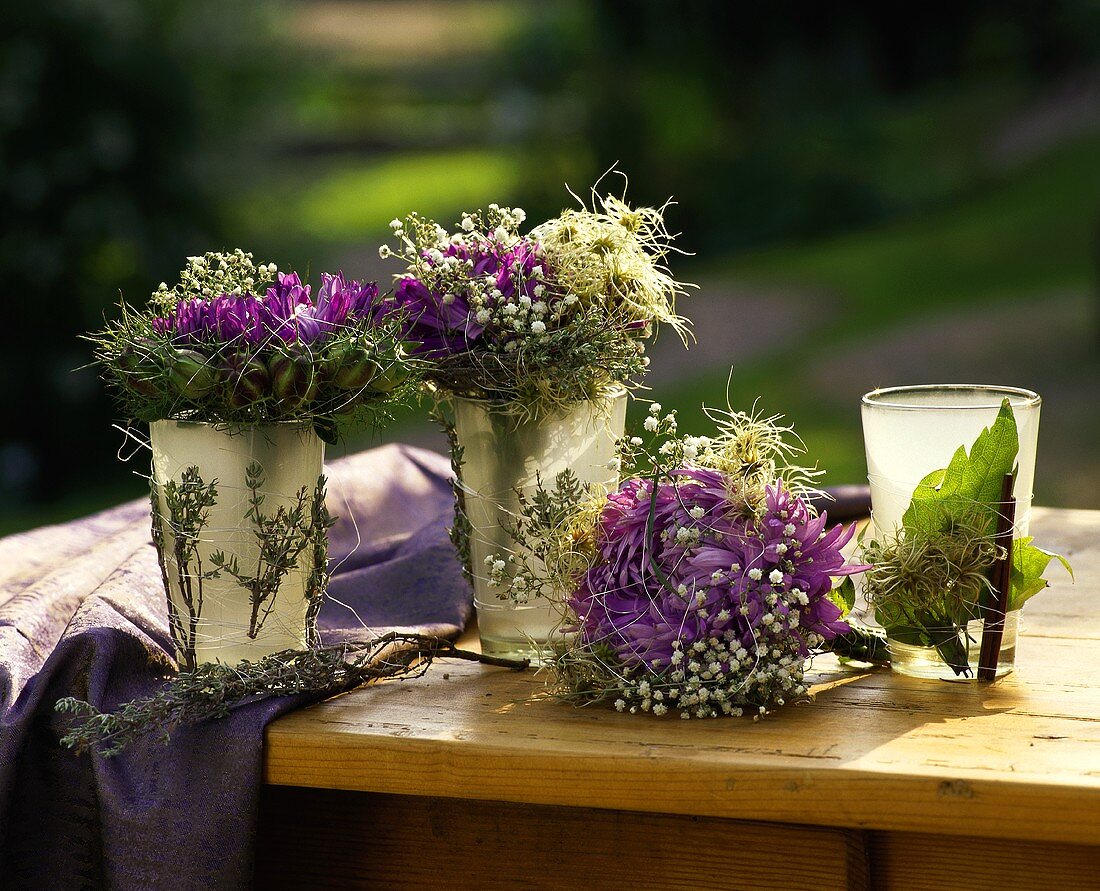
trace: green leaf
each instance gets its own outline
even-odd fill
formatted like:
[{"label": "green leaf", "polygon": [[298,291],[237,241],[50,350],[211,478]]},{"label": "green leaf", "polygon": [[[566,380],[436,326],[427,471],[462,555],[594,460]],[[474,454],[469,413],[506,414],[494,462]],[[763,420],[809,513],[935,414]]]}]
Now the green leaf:
[{"label": "green leaf", "polygon": [[840,585],[832,589],[829,595],[829,599],[842,610],[842,615],[847,615],[852,609],[854,605],[856,593],[854,583],[851,577],[847,575]]},{"label": "green leaf", "polygon": [[1031,537],[1025,537],[1016,540],[1013,544],[1013,563],[1011,575],[1011,593],[1008,606],[1009,611],[1019,610],[1030,597],[1047,587],[1049,583],[1043,577],[1050,562],[1055,559],[1059,561],[1073,580],[1073,570],[1067,559],[1061,555],[1045,550],[1033,544]]},{"label": "green leaf", "polygon": [[965,636],[965,625],[961,625],[949,617],[924,609],[904,610],[895,604],[889,609],[881,610],[876,605],[876,619],[882,623],[889,638],[903,644],[918,647],[934,647],[942,659],[958,675],[965,675],[969,672],[968,651]]},{"label": "green leaf", "polygon": [[849,662],[860,662],[889,665],[890,657],[885,634],[870,628],[853,625],[849,631],[824,644],[822,648],[836,654],[843,665]]},{"label": "green leaf", "polygon": [[991,530],[996,523],[1004,476],[1012,472],[1019,449],[1018,431],[1010,403],[1006,397],[994,423],[979,434],[968,455],[964,446],[960,446],[946,468],[929,473],[916,487],[910,504],[903,517],[904,529],[947,532],[958,517],[984,505],[988,513]]}]

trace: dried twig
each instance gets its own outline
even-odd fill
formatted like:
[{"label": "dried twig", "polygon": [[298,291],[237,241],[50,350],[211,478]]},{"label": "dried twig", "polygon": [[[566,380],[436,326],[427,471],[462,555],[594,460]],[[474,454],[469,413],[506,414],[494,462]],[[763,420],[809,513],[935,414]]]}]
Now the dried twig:
[{"label": "dried twig", "polygon": [[381,680],[414,678],[423,675],[436,658],[451,658],[518,670],[529,667],[528,660],[508,659],[460,649],[443,637],[415,633],[391,632],[367,641],[357,641],[299,651],[289,650],[233,666],[210,662],[176,674],[155,694],[125,703],[113,712],[103,713],[85,701],[67,697],[54,706],[60,712],[74,715],[77,721],[60,742],[79,753],[91,749],[107,757],[116,754],[135,741],[154,733],[166,743],[174,729],[224,717],[241,705],[276,696],[306,695],[315,701]]}]

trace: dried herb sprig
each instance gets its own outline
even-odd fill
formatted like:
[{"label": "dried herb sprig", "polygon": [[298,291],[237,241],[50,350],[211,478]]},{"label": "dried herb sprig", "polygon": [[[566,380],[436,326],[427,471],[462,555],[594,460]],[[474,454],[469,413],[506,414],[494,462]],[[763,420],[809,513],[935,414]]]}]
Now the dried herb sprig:
[{"label": "dried herb sprig", "polygon": [[[248,500],[249,508],[243,518],[251,521],[258,549],[254,574],[250,574],[243,569],[236,554],[227,555],[221,550],[214,552],[210,559],[215,569],[209,577],[219,578],[221,571],[230,576],[249,592],[251,607],[248,634],[249,639],[256,639],[272,609],[283,579],[291,571],[298,568],[301,554],[314,544],[318,532],[312,527],[316,518],[310,504],[324,498],[324,476],[319,479],[314,495],[305,487],[300,488],[291,506],[279,505],[273,514],[267,515],[261,510],[267,495],[262,490],[267,479],[261,463],[254,461],[247,466],[245,485],[249,492]],[[333,524],[328,517],[324,531]]]},{"label": "dried herb sprig", "polygon": [[[162,489],[150,477],[151,497],[152,539],[157,549],[166,594],[171,633],[184,665],[193,666],[196,661],[197,631],[203,608],[204,582],[216,575],[216,571],[204,569],[199,545],[209,517],[209,510],[217,503],[217,480],[204,482],[196,465],[184,469],[179,482],[170,479]],[[187,613],[186,623],[171,595],[170,570],[174,570],[176,586]]]},{"label": "dried herb sprig", "polygon": [[969,676],[967,624],[980,617],[990,598],[989,573],[997,557],[997,548],[981,516],[974,516],[969,521],[958,517],[948,530],[910,529],[903,535],[867,543],[860,557],[873,566],[864,576],[864,594],[874,608],[878,621],[888,628],[893,639],[915,646],[935,647],[944,660],[957,674]]},{"label": "dried herb sprig", "polygon": [[997,557],[993,536],[985,529],[984,518],[975,517],[971,522],[959,518],[946,531],[909,530],[906,534],[868,543],[861,555],[873,566],[864,576],[865,596],[879,611],[904,618],[909,612],[943,616],[947,623],[975,618],[978,607],[990,590],[989,571]]},{"label": "dried herb sprig", "polygon": [[496,657],[458,648],[452,641],[433,635],[391,632],[370,640],[348,642],[314,649],[282,651],[255,662],[244,661],[234,666],[211,662],[177,674],[154,694],[125,703],[113,712],[103,713],[84,700],[68,697],[56,702],[56,711],[74,716],[75,723],[60,742],[79,753],[91,750],[110,758],[136,741],[154,734],[167,744],[173,729],[227,716],[240,705],[277,696],[306,695],[318,700],[378,681],[390,679],[406,680],[422,676],[435,659],[451,658],[518,670],[527,669],[529,661]]},{"label": "dried herb sprig", "polygon": [[437,398],[432,405],[430,412],[431,419],[439,424],[448,440],[452,475],[451,487],[454,501],[454,522],[448,530],[448,536],[455,550],[465,578],[472,584],[474,579],[470,546],[471,524],[465,508],[465,493],[462,483],[462,468],[464,460],[464,449],[459,441],[453,418],[446,408],[446,403]]}]

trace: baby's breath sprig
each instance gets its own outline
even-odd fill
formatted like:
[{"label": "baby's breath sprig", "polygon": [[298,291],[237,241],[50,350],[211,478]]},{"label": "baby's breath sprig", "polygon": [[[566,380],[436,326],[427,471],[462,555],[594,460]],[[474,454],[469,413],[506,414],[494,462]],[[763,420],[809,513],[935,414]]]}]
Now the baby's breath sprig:
[{"label": "baby's breath sprig", "polygon": [[192,298],[213,298],[222,294],[239,295],[247,293],[261,293],[274,281],[278,268],[274,262],[255,264],[253,253],[237,248],[230,252],[208,252],[203,255],[188,257],[186,266],[181,270],[179,282],[170,288],[166,282],[161,282],[151,298],[151,303],[162,315],[171,312],[181,300]]}]

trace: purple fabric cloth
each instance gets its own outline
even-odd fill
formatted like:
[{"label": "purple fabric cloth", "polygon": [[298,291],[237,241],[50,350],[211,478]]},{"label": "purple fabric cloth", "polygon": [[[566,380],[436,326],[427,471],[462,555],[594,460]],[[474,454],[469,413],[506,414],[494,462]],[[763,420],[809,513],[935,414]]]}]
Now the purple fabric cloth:
[{"label": "purple fabric cloth", "polygon": [[[148,503],[134,502],[67,525],[41,529],[0,540],[0,888],[219,889],[249,887],[261,778],[264,727],[275,717],[306,702],[303,698],[266,700],[243,706],[223,720],[177,731],[167,746],[150,738],[112,759],[74,755],[57,744],[66,719],[52,710],[57,698],[74,694],[105,710],[156,689],[156,667],[170,647],[163,590],[148,532]],[[448,461],[438,454],[390,445],[330,465],[329,510],[342,518],[331,534],[330,554],[335,566],[330,598],[319,618],[327,642],[364,635],[364,628],[408,627],[456,636],[471,615],[471,594],[446,535],[452,509]]]}]

